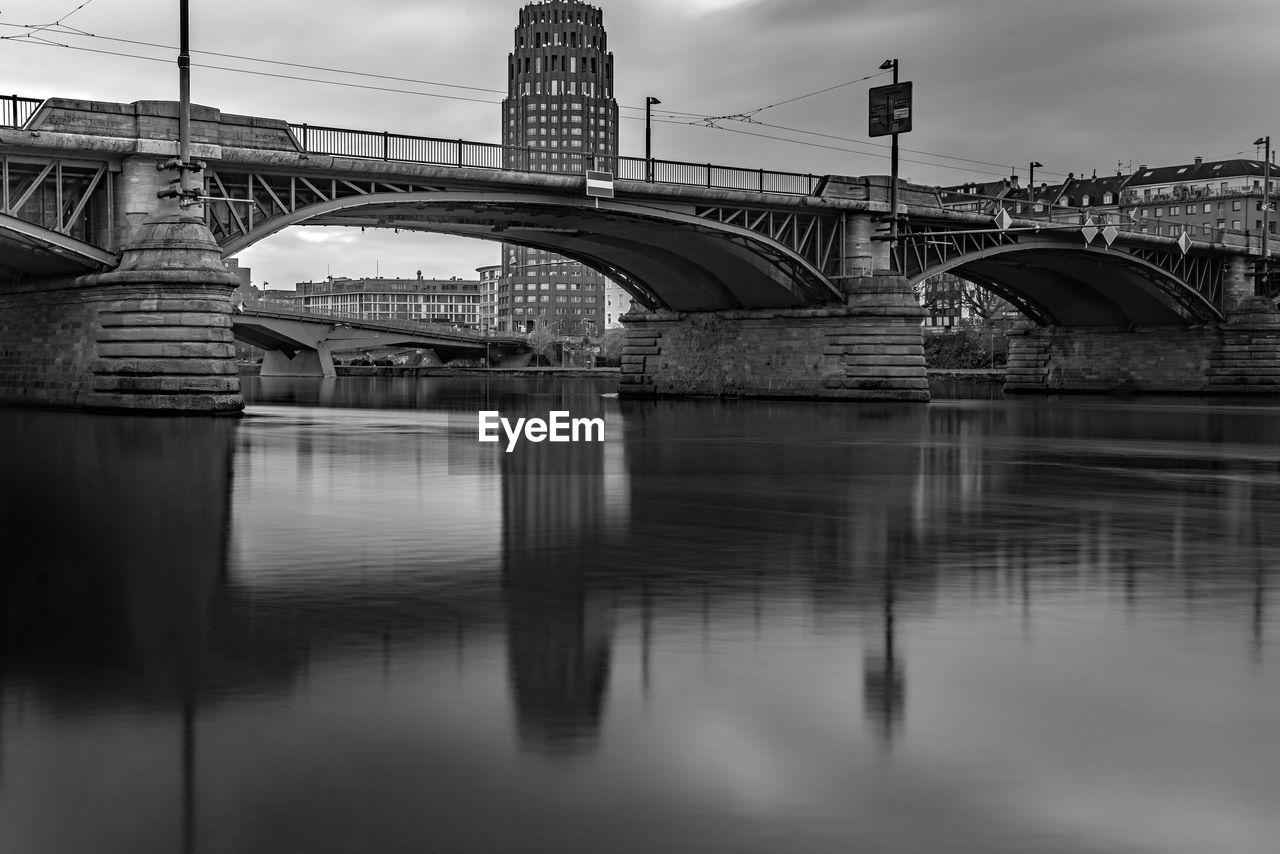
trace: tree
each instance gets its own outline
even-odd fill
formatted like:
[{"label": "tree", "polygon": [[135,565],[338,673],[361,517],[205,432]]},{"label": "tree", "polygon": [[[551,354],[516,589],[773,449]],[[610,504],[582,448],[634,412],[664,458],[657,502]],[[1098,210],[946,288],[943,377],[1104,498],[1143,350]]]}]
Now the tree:
[{"label": "tree", "polygon": [[932,316],[946,316],[976,320],[982,325],[986,325],[1013,307],[993,291],[948,272],[932,275],[915,286],[918,301]]},{"label": "tree", "polygon": [[612,364],[620,361],[625,340],[625,329],[610,329],[605,332],[600,345],[600,355],[602,359]]},{"label": "tree", "polygon": [[550,328],[544,325],[536,327],[527,334],[527,343],[535,355],[550,363],[550,357],[558,338]]}]

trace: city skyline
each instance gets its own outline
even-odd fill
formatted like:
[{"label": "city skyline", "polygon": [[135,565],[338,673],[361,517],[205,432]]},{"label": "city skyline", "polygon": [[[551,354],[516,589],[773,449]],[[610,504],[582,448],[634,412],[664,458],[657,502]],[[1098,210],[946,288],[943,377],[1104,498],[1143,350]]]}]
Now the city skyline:
[{"label": "city skyline", "polygon": [[[887,142],[866,135],[866,89],[889,81],[877,67],[886,58],[899,58],[902,79],[915,82],[915,130],[903,137],[902,178],[928,184],[1026,175],[1027,162],[1038,161],[1037,178],[1052,182],[1076,174],[1234,157],[1261,157],[1249,143],[1271,132],[1266,113],[1276,101],[1267,83],[1277,65],[1266,39],[1280,15],[1272,3],[1237,0],[1211,18],[1192,3],[1029,5],[1006,0],[971,1],[962,17],[938,2],[862,3],[701,0],[636,4],[602,2],[616,64],[620,154],[639,156],[643,150],[645,96],[663,99],[654,112],[654,157],[835,174],[887,174]],[[220,110],[318,124],[497,142],[513,23],[522,2],[484,2],[467,5],[389,0],[354,7],[328,2],[263,6],[228,0],[213,8],[192,0],[193,100]],[[0,9],[1,63],[13,93],[125,102],[176,97],[177,3],[170,0],[68,0],[64,3],[13,2]],[[498,244],[417,235],[355,234],[335,229],[294,228],[240,254],[240,261],[274,289],[333,275],[466,275],[499,258]]]}]

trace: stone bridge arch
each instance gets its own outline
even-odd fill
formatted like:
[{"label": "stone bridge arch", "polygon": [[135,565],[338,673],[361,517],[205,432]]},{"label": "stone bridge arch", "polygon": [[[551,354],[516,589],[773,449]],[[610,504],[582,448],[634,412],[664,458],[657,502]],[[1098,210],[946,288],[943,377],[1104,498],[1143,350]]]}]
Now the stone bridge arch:
[{"label": "stone bridge arch", "polygon": [[225,258],[291,225],[324,225],[415,230],[498,241],[551,251],[581,262],[614,279],[648,309],[706,311],[751,308],[793,308],[842,302],[841,289],[799,252],[755,230],[664,207],[606,199],[593,200],[527,191],[394,191],[334,198],[286,210],[219,239]]}]

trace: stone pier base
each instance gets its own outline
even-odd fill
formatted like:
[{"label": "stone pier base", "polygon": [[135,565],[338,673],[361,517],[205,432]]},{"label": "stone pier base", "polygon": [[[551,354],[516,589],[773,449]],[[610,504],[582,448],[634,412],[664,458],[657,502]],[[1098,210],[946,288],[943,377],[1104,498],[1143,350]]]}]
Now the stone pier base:
[{"label": "stone pier base", "polygon": [[728,311],[632,313],[623,317],[626,330],[619,390],[625,396],[722,396],[903,401],[928,401],[929,395],[920,328],[920,311],[913,302],[901,304],[896,283],[893,300],[886,300],[874,286],[849,299],[849,305],[819,308],[735,310]]},{"label": "stone pier base", "polygon": [[1116,392],[1206,394],[1280,394],[1280,317],[1266,300],[1244,300],[1228,313],[1226,322],[1193,327],[1164,327],[1122,331],[1046,327],[1011,335],[1005,391],[1029,393],[1111,393]]},{"label": "stone pier base", "polygon": [[117,270],[71,279],[36,281],[25,287],[0,291],[0,403],[168,413],[213,414],[237,412],[244,408],[234,358],[230,296],[238,280],[223,268],[217,249],[203,224],[186,216],[158,217],[142,227],[139,241],[127,249]]}]

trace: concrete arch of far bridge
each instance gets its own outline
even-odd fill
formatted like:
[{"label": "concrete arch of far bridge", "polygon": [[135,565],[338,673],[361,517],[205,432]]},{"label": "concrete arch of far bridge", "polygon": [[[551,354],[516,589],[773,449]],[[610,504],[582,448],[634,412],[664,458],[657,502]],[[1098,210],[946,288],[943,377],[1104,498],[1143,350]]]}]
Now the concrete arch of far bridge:
[{"label": "concrete arch of far bridge", "polygon": [[1124,252],[1043,240],[993,247],[953,258],[913,275],[912,286],[937,273],[949,272],[988,288],[1013,304],[1040,326],[1132,328],[1140,326],[1184,326],[1223,319],[1220,310],[1195,289],[1160,267]]},{"label": "concrete arch of far bridge", "polygon": [[225,258],[291,225],[322,225],[406,229],[485,239],[552,251],[585,264],[614,279],[648,308],[683,311],[705,311],[747,308],[791,308],[842,302],[841,290],[803,256],[762,234],[741,227],[712,221],[678,210],[640,204],[533,193],[475,192],[374,193],[322,202],[268,219],[222,245]]}]

